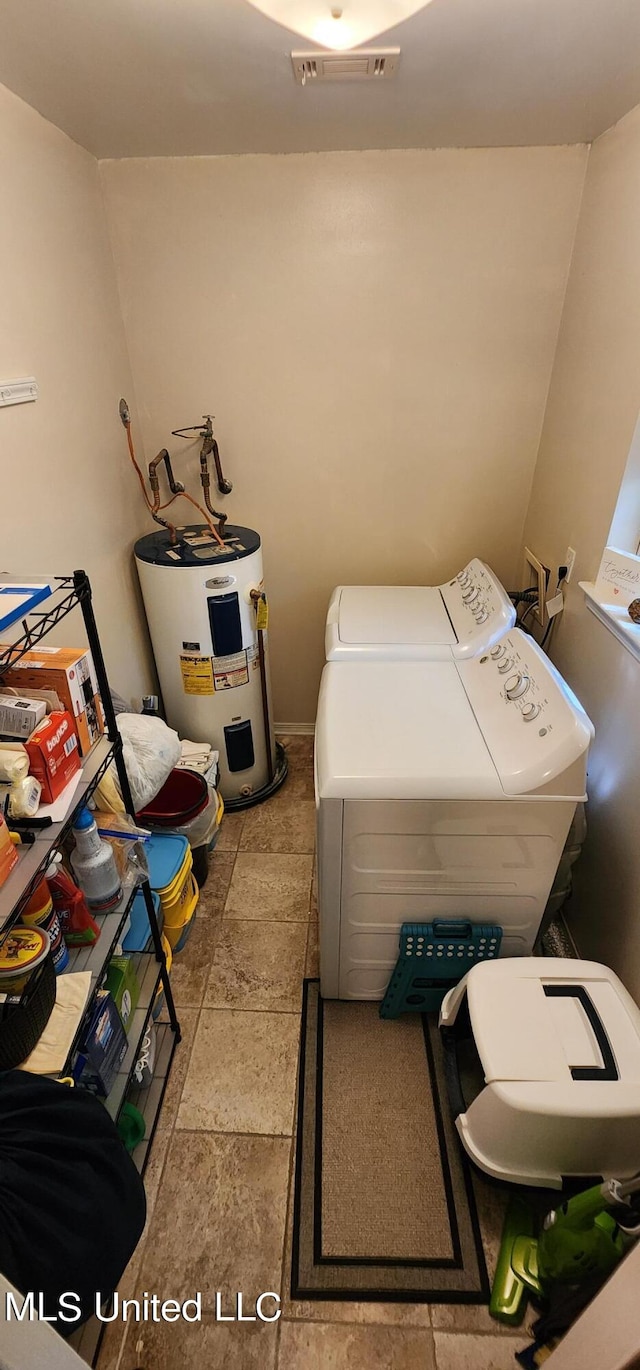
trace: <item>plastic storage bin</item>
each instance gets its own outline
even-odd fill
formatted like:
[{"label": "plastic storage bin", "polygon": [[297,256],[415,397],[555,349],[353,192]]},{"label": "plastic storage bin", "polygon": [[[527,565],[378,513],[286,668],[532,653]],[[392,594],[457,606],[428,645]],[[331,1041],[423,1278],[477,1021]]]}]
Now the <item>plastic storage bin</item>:
[{"label": "plastic storage bin", "polygon": [[[193,856],[193,870],[200,888],[207,879],[209,867],[209,855],[216,843],[224,811],[224,805],[221,797],[213,786],[204,781],[206,793],[206,800],[193,817],[187,819],[185,815],[173,814],[169,823],[168,816],[164,811],[169,807],[164,802],[162,806],[162,816],[154,810],[158,797],[140,817],[148,828],[155,832],[171,832],[186,838],[192,848]],[[197,776],[198,781],[202,781],[203,777]],[[182,772],[188,776],[191,772]]]},{"label": "plastic storage bin", "polygon": [[174,769],[156,796],[137,816],[142,823],[157,828],[175,830],[176,826],[186,823],[196,818],[206,807],[209,797],[209,789],[206,779],[198,773],[187,769]]},{"label": "plastic storage bin", "polygon": [[221,799],[216,790],[210,787],[206,807],[193,819],[177,826],[172,830],[180,835],[186,837],[193,849],[203,845],[209,846],[220,824],[224,807]]},{"label": "plastic storage bin", "polygon": [[174,953],[177,954],[182,951],[192,930],[199,899],[199,887],[192,872],[190,878],[189,896],[184,911],[184,918],[179,926],[170,927],[165,924],[164,934]]},{"label": "plastic storage bin", "polygon": [[193,854],[193,871],[200,888],[205,883],[209,873],[209,855],[216,844],[224,811],[223,799],[212,789],[208,805],[201,815],[190,824],[182,826],[178,831],[189,840]]},{"label": "plastic storage bin", "polygon": [[193,859],[190,846],[186,838],[172,833],[153,833],[145,845],[149,868],[149,876],[152,889],[159,895],[163,914],[165,935],[170,928],[182,927],[185,921],[185,912],[193,894],[191,879]]},{"label": "plastic storage bin", "polygon": [[[123,951],[129,954],[145,951],[151,936],[143,892],[139,889],[135,895],[132,903],[128,921],[130,925],[122,939]],[[163,916],[160,898],[156,892],[152,890],[152,897],[155,911],[160,931],[162,931],[163,923]]]},{"label": "plastic storage bin", "polygon": [[[158,1019],[164,1007],[165,1001],[165,996],[162,982],[160,982],[156,995],[152,1012],[152,1018],[154,1022]],[[161,936],[162,946],[165,954],[167,974],[170,974],[173,960],[172,951],[169,943],[164,933]]]},{"label": "plastic storage bin", "polygon": [[206,845],[201,845],[193,849],[193,872],[200,888],[205,884],[208,877],[209,869],[209,852]]}]

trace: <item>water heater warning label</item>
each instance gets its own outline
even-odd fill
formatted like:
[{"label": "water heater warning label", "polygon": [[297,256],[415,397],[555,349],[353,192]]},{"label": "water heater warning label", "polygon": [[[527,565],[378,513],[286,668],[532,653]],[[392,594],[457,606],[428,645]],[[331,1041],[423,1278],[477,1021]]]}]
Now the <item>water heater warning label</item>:
[{"label": "water heater warning label", "polygon": [[207,656],[180,654],[180,667],[184,693],[188,695],[213,695],[215,691],[213,667],[211,658]]},{"label": "water heater warning label", "polygon": [[215,691],[221,691],[227,689],[232,689],[247,684],[249,679],[247,652],[242,651],[234,654],[222,657],[213,657],[213,672]]}]

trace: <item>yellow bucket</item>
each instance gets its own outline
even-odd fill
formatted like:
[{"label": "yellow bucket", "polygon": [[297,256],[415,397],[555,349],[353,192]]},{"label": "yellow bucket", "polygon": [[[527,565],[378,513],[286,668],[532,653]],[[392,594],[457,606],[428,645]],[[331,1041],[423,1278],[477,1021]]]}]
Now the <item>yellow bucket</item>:
[{"label": "yellow bucket", "polygon": [[[165,996],[162,981],[160,981],[155,997],[152,1015],[154,1021],[157,1019],[164,1005]],[[162,947],[165,954],[167,972],[171,973],[172,962],[173,956],[171,947],[163,932],[161,938]]]},{"label": "yellow bucket", "polygon": [[162,932],[161,935],[161,943],[165,956],[167,973],[170,974],[172,966],[172,961],[173,959],[171,946],[168,940]]},{"label": "yellow bucket", "polygon": [[164,928],[168,935],[169,930],[182,928],[184,924],[188,919],[186,911],[193,899],[192,882],[192,870],[193,860],[191,848],[187,843],[187,849],[183,863],[176,875],[169,885],[155,889],[161,901],[164,921]]},{"label": "yellow bucket", "polygon": [[167,925],[166,914],[163,933],[170,945],[172,951],[179,952],[187,939],[187,930],[195,913],[199,898],[199,888],[195,878],[190,870],[190,878],[187,885],[188,898],[183,904],[182,909],[183,915],[180,924]]},{"label": "yellow bucket", "polygon": [[215,824],[212,834],[206,844],[207,848],[210,854],[215,848],[219,837],[223,816],[225,811],[224,803],[221,795],[218,792],[218,802],[216,811]]}]

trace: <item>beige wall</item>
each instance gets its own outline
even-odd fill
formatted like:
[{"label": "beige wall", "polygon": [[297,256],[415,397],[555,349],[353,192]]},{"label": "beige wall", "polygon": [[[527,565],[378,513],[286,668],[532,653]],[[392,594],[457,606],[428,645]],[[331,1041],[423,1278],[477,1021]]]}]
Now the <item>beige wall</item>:
[{"label": "beige wall", "polygon": [[[2,569],[23,576],[36,573],[63,574],[83,566],[92,577],[97,615],[112,684],[126,696],[139,696],[152,678],[145,663],[146,631],[141,628],[129,552],[133,537],[143,522],[134,503],[123,432],[116,409],[122,392],[134,400],[96,161],[9,91],[0,86],[0,380],[35,375],[41,392],[36,403],[0,409],[0,441],[2,456]],[[58,638],[73,645],[84,641],[82,620],[78,612],[59,630]]]},{"label": "beige wall", "polygon": [[640,845],[637,826],[640,807],[640,730],[638,725],[639,663],[588,611],[577,580],[594,579],[609,530],[640,406],[640,107],[592,145],[580,219],[539,456],[525,530],[526,541],[551,566],[561,563],[568,543],[577,550],[577,562],[564,613],[558,625],[552,655],[592,717],[597,731],[589,772],[589,843],[577,871],[571,918],[573,931],[583,954],[608,961],[621,975],[631,992],[640,998]]},{"label": "beige wall", "polygon": [[281,722],[313,722],[323,651],[323,623],[329,591],[337,582],[439,582],[477,552],[509,581],[519,561],[522,528],[540,434],[587,157],[585,147],[458,151],[396,152],[137,160],[100,164],[145,443],[149,451],[168,444],[193,489],[198,471],[194,452],[169,434],[212,410],[226,469],[236,488],[224,505],[232,518],[261,530],[272,610],[272,665],[276,718]]}]

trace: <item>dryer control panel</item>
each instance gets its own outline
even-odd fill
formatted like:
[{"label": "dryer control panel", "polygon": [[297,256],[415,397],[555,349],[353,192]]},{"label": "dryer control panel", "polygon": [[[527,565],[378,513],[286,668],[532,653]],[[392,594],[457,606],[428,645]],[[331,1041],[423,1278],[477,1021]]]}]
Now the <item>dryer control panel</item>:
[{"label": "dryer control panel", "polygon": [[454,579],[439,588],[457,637],[457,643],[452,650],[452,657],[459,659],[472,656],[479,650],[479,646],[488,647],[495,643],[503,633],[515,623],[515,609],[504,589],[491,570],[481,560],[474,558]]},{"label": "dryer control panel", "polygon": [[456,664],[459,675],[506,794],[533,793],[557,779],[557,794],[580,798],[584,795],[576,793],[576,773],[566,774],[582,759],[586,778],[586,757],[594,732],[593,726],[572,691],[535,641],[521,630],[515,628],[503,635],[481,656]]}]

